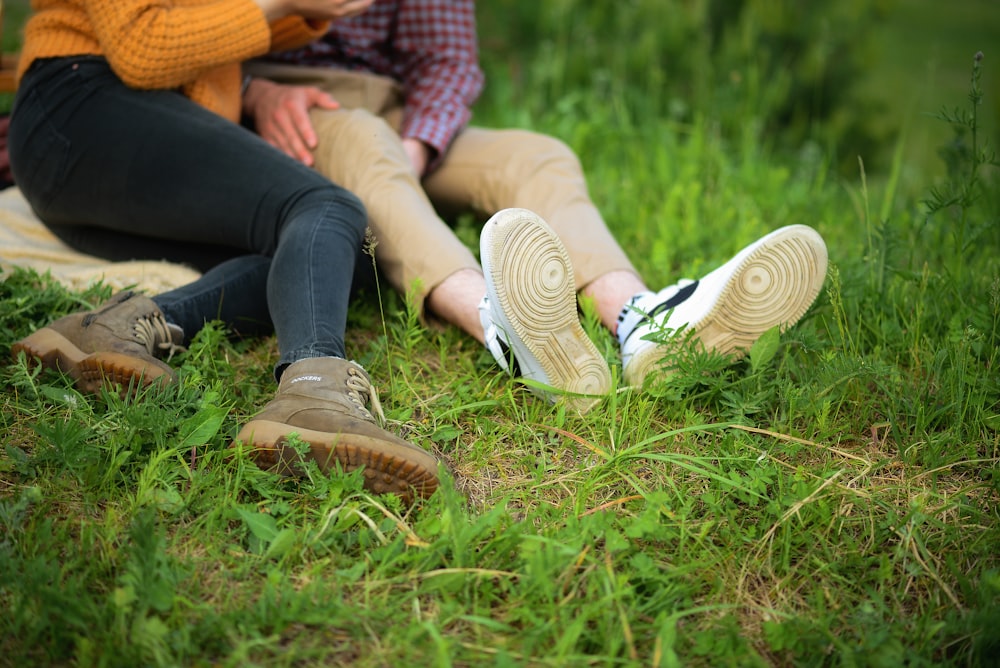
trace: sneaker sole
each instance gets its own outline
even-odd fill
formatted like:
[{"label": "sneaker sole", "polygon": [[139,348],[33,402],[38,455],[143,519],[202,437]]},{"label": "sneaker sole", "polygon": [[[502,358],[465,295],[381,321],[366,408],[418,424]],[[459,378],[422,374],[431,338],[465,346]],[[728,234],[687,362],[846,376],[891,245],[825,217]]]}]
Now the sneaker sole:
[{"label": "sneaker sole", "polygon": [[302,456],[286,442],[294,434],[303,442],[309,445],[309,452],[304,456],[317,464],[321,471],[328,474],[338,463],[346,473],[363,467],[364,488],[379,494],[395,493],[408,503],[413,501],[415,495],[427,499],[438,487],[438,463],[434,457],[418,448],[406,449],[358,434],[343,434],[315,431],[269,420],[250,420],[235,439],[251,447],[251,456],[260,467],[288,476],[301,476],[300,464]]},{"label": "sneaker sole", "polygon": [[[481,238],[481,255],[489,300],[497,307],[498,326],[506,332],[524,377],[543,383],[560,391],[578,395],[605,395],[611,387],[611,375],[608,365],[580,324],[572,266],[563,245],[551,228],[532,212],[522,209],[506,209],[493,216],[484,227]],[[582,413],[591,409],[601,398],[568,396],[564,399]],[[531,391],[549,401],[554,401],[559,397],[530,386]]]},{"label": "sneaker sole", "polygon": [[72,378],[77,388],[85,392],[98,394],[103,386],[123,395],[156,383],[172,383],[172,376],[159,367],[147,363],[141,359],[119,353],[109,352],[85,353],[57,331],[47,328],[43,328],[12,345],[11,352],[15,357],[23,351],[29,363],[40,362],[44,367],[63,372]]},{"label": "sneaker sole", "polygon": [[[758,246],[741,259],[725,281],[719,286],[707,286],[713,290],[705,298],[715,295],[713,306],[705,313],[688,321],[688,329],[693,330],[693,338],[708,350],[715,350],[739,359],[763,333],[777,325],[783,331],[795,323],[803,316],[819,294],[825,279],[827,264],[827,250],[821,236],[812,228],[802,225],[792,225],[778,230],[763,238]],[[637,352],[625,369],[624,378],[629,385],[641,385],[645,376],[659,364],[668,352],[663,346],[653,346]],[[699,298],[700,288],[690,299]]]}]

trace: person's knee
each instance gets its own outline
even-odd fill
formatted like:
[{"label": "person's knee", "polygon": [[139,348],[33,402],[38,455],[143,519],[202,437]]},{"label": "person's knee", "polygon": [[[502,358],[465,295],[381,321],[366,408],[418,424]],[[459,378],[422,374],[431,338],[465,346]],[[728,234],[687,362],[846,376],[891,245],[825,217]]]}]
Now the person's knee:
[{"label": "person's knee", "polygon": [[363,221],[366,219],[366,211],[364,205],[358,196],[344,188],[333,183],[331,198],[353,218],[357,218]]},{"label": "person's knee", "polygon": [[367,213],[362,201],[353,193],[337,185],[333,185],[331,199],[338,209],[338,213],[334,218],[350,226],[359,239],[363,239],[368,226]]},{"label": "person's knee", "polygon": [[510,130],[509,145],[513,148],[509,173],[519,180],[523,181],[529,178],[541,176],[553,171],[576,174],[582,173],[582,167],[576,154],[566,143],[552,136],[526,130]]},{"label": "person's knee", "polygon": [[356,131],[360,131],[371,134],[371,136],[382,138],[395,138],[398,142],[398,135],[388,123],[381,117],[365,109],[357,108],[355,109],[341,110],[335,113],[340,114],[344,120],[340,122],[350,127],[352,132]]},{"label": "person's knee", "polygon": [[337,226],[349,231],[352,237],[356,238],[359,243],[363,240],[368,225],[366,209],[361,201],[356,195],[342,187],[329,182],[325,182],[306,191],[293,206],[289,216],[289,220],[313,221],[309,224]]},{"label": "person's knee", "polygon": [[338,166],[348,170],[359,161],[370,162],[382,159],[394,159],[405,158],[405,153],[402,148],[400,136],[384,119],[364,109],[352,109],[328,112],[317,118],[314,123],[318,138],[318,145],[315,154],[317,168],[324,173]]}]

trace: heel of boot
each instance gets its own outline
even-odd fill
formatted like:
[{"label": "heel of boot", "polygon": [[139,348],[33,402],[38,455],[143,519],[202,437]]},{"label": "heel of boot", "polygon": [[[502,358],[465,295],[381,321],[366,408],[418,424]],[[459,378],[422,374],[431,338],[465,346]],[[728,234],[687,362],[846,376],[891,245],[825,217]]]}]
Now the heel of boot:
[{"label": "heel of boot", "polygon": [[30,364],[40,363],[47,368],[64,372],[68,374],[75,379],[79,377],[79,364],[88,356],[71,342],[55,330],[48,328],[43,328],[12,345],[11,352],[16,357],[23,351]]},{"label": "heel of boot", "polygon": [[[338,467],[347,472],[364,467],[364,487],[375,493],[394,493],[407,503],[412,502],[415,496],[428,498],[438,486],[438,463],[432,454],[416,446],[400,441],[387,432],[372,426],[376,433],[322,432],[265,419],[255,419],[247,423],[241,430],[235,440],[248,446],[251,459],[260,467],[285,476],[299,476],[303,475],[302,460],[313,461],[327,475]],[[287,441],[293,435],[308,447],[302,454]]]},{"label": "heel of boot", "polygon": [[155,383],[166,384],[173,382],[175,376],[172,370],[157,361],[143,359],[120,353],[106,352],[97,352],[85,357],[77,366],[78,375],[74,377],[79,389],[92,393],[98,393],[103,385],[113,391],[117,390],[123,396],[134,393]]}]

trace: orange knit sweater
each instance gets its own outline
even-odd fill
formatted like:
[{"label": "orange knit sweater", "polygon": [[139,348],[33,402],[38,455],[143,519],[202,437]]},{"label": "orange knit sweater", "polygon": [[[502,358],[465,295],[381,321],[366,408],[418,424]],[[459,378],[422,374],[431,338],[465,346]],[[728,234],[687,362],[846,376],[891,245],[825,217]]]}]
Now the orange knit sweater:
[{"label": "orange knit sweater", "polygon": [[82,55],[100,55],[106,57],[111,67],[127,86],[143,89],[179,89],[193,101],[233,121],[238,121],[240,115],[241,61],[266,53],[300,46],[323,34],[329,24],[290,16],[268,25],[262,10],[251,0],[32,0],[33,14],[26,26],[18,73],[19,78],[36,58]]}]

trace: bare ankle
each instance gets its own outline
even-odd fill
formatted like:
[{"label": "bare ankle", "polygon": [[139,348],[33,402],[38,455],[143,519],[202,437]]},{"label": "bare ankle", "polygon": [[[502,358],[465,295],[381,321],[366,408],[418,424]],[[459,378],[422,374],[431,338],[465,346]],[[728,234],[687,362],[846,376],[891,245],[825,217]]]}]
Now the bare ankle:
[{"label": "bare ankle", "polygon": [[619,270],[606,273],[590,282],[581,290],[582,294],[593,299],[602,323],[612,334],[616,334],[617,320],[625,304],[635,295],[648,289],[641,279],[631,271]]},{"label": "bare ankle", "polygon": [[481,271],[470,268],[463,268],[451,274],[428,294],[426,301],[427,308],[439,318],[460,328],[481,343],[484,343],[484,335],[478,312],[478,305],[486,292],[485,280]]}]

